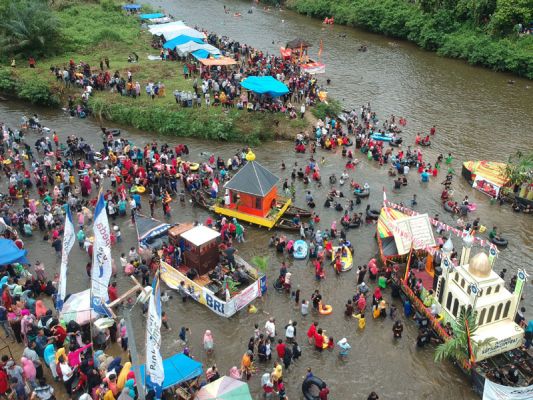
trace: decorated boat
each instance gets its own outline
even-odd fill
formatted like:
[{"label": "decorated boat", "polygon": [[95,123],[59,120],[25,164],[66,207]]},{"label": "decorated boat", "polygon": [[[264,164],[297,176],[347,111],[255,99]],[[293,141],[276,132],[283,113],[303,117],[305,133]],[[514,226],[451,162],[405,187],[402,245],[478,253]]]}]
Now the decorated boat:
[{"label": "decorated boat", "polygon": [[[377,228],[377,236],[381,262],[393,268],[393,296],[400,296],[404,301],[408,300],[417,312],[428,320],[434,335],[444,342],[454,339],[449,328],[459,329],[459,324],[469,320],[477,326],[472,335],[466,330],[469,342],[475,344],[468,347],[468,354],[457,365],[472,379],[474,390],[490,399],[509,398],[526,400],[531,398],[533,377],[533,357],[521,348],[524,332],[522,327],[514,322],[526,280],[525,270],[518,270],[517,282],[512,292],[507,289],[504,281],[493,269],[499,251],[492,244],[484,239],[467,235],[461,231],[396,204],[387,201],[381,212]],[[442,247],[435,247],[431,224],[449,233],[449,238]],[[452,259],[453,248],[452,235],[462,241],[463,247],[459,259]],[[470,258],[471,251],[474,245],[481,247],[481,251]],[[514,382],[506,379],[513,365]],[[489,397],[499,392],[502,397]],[[510,393],[521,394],[516,397],[510,397]]]},{"label": "decorated boat", "polygon": [[474,188],[491,197],[495,198],[499,195],[501,188],[508,184],[508,179],[503,175],[507,164],[503,163],[490,161],[467,161],[463,163],[462,170],[462,175],[472,186]]},{"label": "decorated boat", "polygon": [[183,253],[181,264],[173,266],[162,260],[160,268],[160,277],[167,286],[174,290],[185,291],[187,296],[219,315],[228,318],[242,309],[266,291],[266,276],[259,272],[238,255],[228,257],[225,252],[225,245],[221,243],[221,236],[219,232],[206,226],[195,226],[191,224],[181,224],[168,229],[169,242],[176,246],[182,246],[186,249]]},{"label": "decorated boat", "polygon": [[280,179],[255,160],[255,154],[250,150],[246,156],[247,163],[224,185],[225,192],[223,202],[215,204],[212,208],[215,213],[268,228],[278,227],[282,229],[298,230],[300,225],[286,219],[282,219],[283,215],[291,205],[292,200],[278,195],[276,185]]}]

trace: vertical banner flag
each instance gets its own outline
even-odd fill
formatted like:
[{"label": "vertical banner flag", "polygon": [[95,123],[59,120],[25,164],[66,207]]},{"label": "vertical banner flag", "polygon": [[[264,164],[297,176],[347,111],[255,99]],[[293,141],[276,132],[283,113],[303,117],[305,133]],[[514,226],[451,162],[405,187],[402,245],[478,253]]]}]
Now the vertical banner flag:
[{"label": "vertical banner flag", "polygon": [[75,242],[75,229],[73,223],[70,207],[67,204],[66,208],[66,212],[63,241],[59,280],[58,291],[56,299],[56,308],[59,313],[62,309],[66,294],[67,273],[68,265],[68,256]]},{"label": "vertical banner flag", "polygon": [[99,314],[104,315],[111,316],[105,304],[108,299],[108,287],[112,272],[110,232],[104,199],[102,192],[100,192],[97,204],[96,204],[93,228],[94,239],[93,248],[93,259],[91,273],[91,303],[93,310]]},{"label": "vertical banner flag", "polygon": [[146,328],[146,386],[155,391],[156,399],[161,399],[162,389],[164,378],[163,362],[160,351],[161,343],[161,335],[160,331],[161,323],[161,310],[160,287],[159,274],[156,274],[152,286],[153,290],[150,296],[148,307],[148,314]]}]

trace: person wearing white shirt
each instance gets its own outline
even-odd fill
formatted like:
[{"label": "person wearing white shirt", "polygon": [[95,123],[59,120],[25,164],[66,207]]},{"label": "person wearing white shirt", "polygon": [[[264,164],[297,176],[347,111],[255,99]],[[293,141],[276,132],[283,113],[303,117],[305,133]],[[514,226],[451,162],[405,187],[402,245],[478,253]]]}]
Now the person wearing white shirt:
[{"label": "person wearing white shirt", "polygon": [[291,319],[286,327],[285,335],[287,340],[287,342],[292,343],[294,339],[295,333],[295,329],[292,321]]},{"label": "person wearing white shirt", "polygon": [[265,332],[268,337],[271,341],[274,340],[276,334],[275,319],[273,318],[271,318],[266,322],[265,327]]}]

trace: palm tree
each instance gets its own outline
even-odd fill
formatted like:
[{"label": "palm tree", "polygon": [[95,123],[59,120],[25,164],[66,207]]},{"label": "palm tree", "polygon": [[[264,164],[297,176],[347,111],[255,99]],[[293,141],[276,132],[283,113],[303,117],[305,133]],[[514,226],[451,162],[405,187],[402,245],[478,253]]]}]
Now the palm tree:
[{"label": "palm tree", "polygon": [[254,256],[251,260],[251,261],[262,273],[266,274],[269,264],[269,257],[267,256]]},{"label": "palm tree", "polygon": [[466,365],[471,367],[469,346],[468,341],[470,341],[472,353],[475,355],[478,349],[484,346],[489,345],[496,340],[492,337],[481,341],[477,341],[473,339],[478,328],[477,321],[477,312],[468,309],[462,308],[456,322],[452,324],[454,335],[446,342],[438,346],[435,352],[435,362],[440,362],[446,359],[454,360],[462,365]]},{"label": "palm tree", "polygon": [[27,56],[32,55],[36,57],[51,53],[58,49],[61,44],[60,24],[58,20],[50,9],[46,1],[42,0],[13,0],[0,16],[0,48],[2,53],[17,56]]}]

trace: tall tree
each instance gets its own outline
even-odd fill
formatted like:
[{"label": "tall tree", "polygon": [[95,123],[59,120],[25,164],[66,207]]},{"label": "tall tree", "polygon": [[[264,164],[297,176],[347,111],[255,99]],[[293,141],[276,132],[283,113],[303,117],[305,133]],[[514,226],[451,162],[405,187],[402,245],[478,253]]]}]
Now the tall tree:
[{"label": "tall tree", "polygon": [[6,55],[15,56],[27,56],[31,55],[37,57],[54,53],[60,48],[61,42],[61,36],[59,22],[49,7],[47,1],[43,0],[11,0],[0,16],[0,51]]}]

